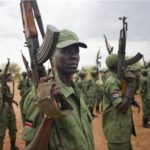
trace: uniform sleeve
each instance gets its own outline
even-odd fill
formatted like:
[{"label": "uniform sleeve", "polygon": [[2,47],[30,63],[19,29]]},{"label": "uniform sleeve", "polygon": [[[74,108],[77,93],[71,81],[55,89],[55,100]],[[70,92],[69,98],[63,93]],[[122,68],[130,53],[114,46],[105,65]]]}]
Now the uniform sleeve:
[{"label": "uniform sleeve", "polygon": [[122,93],[121,88],[119,84],[117,84],[117,82],[113,84],[111,84],[110,89],[110,98],[114,107],[118,107],[116,106],[121,103],[123,99],[122,97]]},{"label": "uniform sleeve", "polygon": [[24,98],[25,98],[24,100],[23,109],[24,123],[23,121],[24,126],[22,136],[22,138],[24,141],[31,142],[40,124],[42,119],[42,115],[39,109],[36,105],[35,103],[36,101],[35,90],[32,90],[31,92],[27,94]]}]

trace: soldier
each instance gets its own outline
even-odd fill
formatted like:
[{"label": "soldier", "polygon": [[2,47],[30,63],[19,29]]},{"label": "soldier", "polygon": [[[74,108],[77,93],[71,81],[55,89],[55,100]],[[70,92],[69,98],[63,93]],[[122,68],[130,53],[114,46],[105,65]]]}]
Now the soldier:
[{"label": "soldier", "polygon": [[[13,100],[13,95],[11,94],[9,86],[8,87],[7,82],[5,86],[6,87],[2,87],[1,86],[1,90],[2,92],[2,88],[3,88],[3,92],[1,97],[0,100],[1,101],[0,108],[0,131],[1,129],[0,134],[0,150],[4,149],[3,148],[3,142],[5,135],[6,130],[7,128],[9,129],[9,133],[11,145],[11,150],[18,150],[18,147],[16,147],[16,134],[17,130],[16,123],[16,119],[14,111],[12,104]],[[10,80],[10,73],[7,77],[7,80]],[[1,73],[1,81],[3,75]]]},{"label": "soldier", "polygon": [[140,82],[141,95],[143,103],[143,127],[148,128],[150,128],[150,93],[149,95],[150,91],[150,83],[149,78],[150,80],[150,76],[149,72],[150,73],[149,69],[142,69],[141,72],[142,76]]},{"label": "soldier", "polygon": [[[102,102],[103,98],[103,84],[97,83],[97,96],[96,107],[96,111],[99,115],[101,111],[100,108],[100,103]],[[102,107],[101,106],[101,108],[102,108]]]},{"label": "soldier", "polygon": [[79,70],[78,75],[80,78],[77,82],[77,85],[78,87],[81,91],[83,95],[83,99],[85,100],[86,106],[88,104],[87,97],[87,85],[86,72],[84,71],[80,71]]},{"label": "soldier", "polygon": [[146,109],[145,110],[146,106],[146,102],[145,104],[146,100],[147,88],[148,88],[147,85],[148,87],[147,82],[147,69],[142,69],[141,72],[140,84],[140,88],[141,96],[143,104],[143,127],[147,127],[147,119],[148,115]]},{"label": "soldier", "polygon": [[22,72],[22,79],[19,81],[18,88],[20,90],[20,94],[21,98],[23,95],[27,90],[28,89],[32,86],[32,84],[30,78],[28,77],[26,72]]},{"label": "soldier", "polygon": [[130,139],[131,139],[131,134],[135,135],[135,131],[133,123],[131,107],[131,99],[133,99],[134,95],[134,86],[132,82],[134,76],[130,73],[128,73],[128,79],[126,76],[127,85],[127,89],[125,94],[124,96],[122,92],[121,81],[118,79],[117,74],[117,69],[118,55],[116,54],[112,54],[107,57],[106,62],[107,65],[110,70],[104,83],[104,87],[103,108],[103,129],[105,137],[107,141],[108,147],[109,150],[132,150],[132,147]]},{"label": "soldier", "polygon": [[94,70],[92,70],[91,75],[92,78],[88,81],[87,90],[88,104],[89,111],[91,112],[92,117],[96,117],[98,116],[94,114],[94,108],[96,103],[97,97],[97,83],[96,85],[97,77],[97,72],[94,68]]},{"label": "soldier", "polygon": [[[52,98],[57,99],[63,95],[67,102],[71,105],[73,109],[71,114],[67,116],[56,119],[55,120],[57,123],[57,130],[55,130],[56,124],[54,124],[54,120],[52,118],[48,118],[44,115],[46,118],[41,121],[42,117],[41,113],[38,108],[35,104],[37,98],[35,93],[36,93],[33,87],[30,92],[26,93],[26,95],[22,100],[22,106],[24,114],[24,125],[25,123],[23,134],[23,138],[26,142],[27,150],[33,149],[40,150],[42,149],[47,150],[49,149],[54,150],[65,150],[63,149],[72,150],[80,150],[78,149],[87,150],[94,150],[93,136],[92,133],[91,116],[81,94],[79,90],[72,81],[72,76],[77,70],[79,59],[79,47],[86,48],[86,44],[80,42],[76,34],[68,30],[62,30],[60,33],[58,42],[53,56],[53,60],[57,71],[56,82],[51,78],[51,90],[47,89],[50,93]],[[59,130],[60,136],[56,135]],[[53,103],[57,103],[54,99]],[[43,112],[45,115],[45,110],[43,109]],[[60,138],[61,142],[59,143]],[[55,118],[55,116],[52,117]]]}]

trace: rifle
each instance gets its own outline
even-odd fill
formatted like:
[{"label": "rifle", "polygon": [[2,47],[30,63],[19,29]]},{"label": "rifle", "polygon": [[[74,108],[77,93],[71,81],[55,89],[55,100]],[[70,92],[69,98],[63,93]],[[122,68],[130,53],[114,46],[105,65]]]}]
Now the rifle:
[{"label": "rifle", "polygon": [[11,59],[7,58],[8,60],[7,64],[6,64],[2,78],[1,85],[2,83],[2,93],[3,101],[5,96],[5,89],[7,80],[6,82],[7,78],[8,69],[10,64],[10,60]]},{"label": "rifle", "polygon": [[[44,31],[42,22],[40,14],[36,0],[21,0],[21,3],[20,3],[22,18],[24,30],[26,41],[25,43],[29,50],[31,64],[32,74],[33,81],[36,88],[37,88],[41,75],[39,69],[43,67],[43,63],[48,60],[53,53],[59,36],[59,33],[58,29],[50,25],[47,26],[47,30],[45,36],[44,35]],[[38,35],[34,19],[33,12],[36,17],[36,20],[42,35],[44,38],[43,42],[40,47],[39,44]]]},{"label": "rifle", "polygon": [[102,58],[100,55],[100,50],[98,50],[96,58],[96,60],[97,72],[98,74],[100,67],[101,69],[101,63],[100,59]]},{"label": "rifle", "polygon": [[113,52],[113,47],[109,45],[111,44],[108,43],[107,37],[104,35],[105,42],[107,50],[109,55]]},{"label": "rifle", "polygon": [[2,79],[2,86],[5,86],[6,85],[6,81],[8,70],[10,63],[10,59],[8,58],[7,57],[8,61],[5,67]]},{"label": "rifle", "polygon": [[124,94],[126,90],[125,75],[125,70],[128,65],[130,65],[134,64],[142,58],[144,56],[140,53],[137,53],[135,56],[130,59],[125,61],[125,57],[126,51],[125,53],[126,47],[126,43],[127,35],[128,25],[126,21],[127,18],[125,16],[121,18],[118,19],[121,20],[123,22],[123,26],[121,30],[120,31],[119,43],[118,54],[119,59],[118,61],[117,68],[117,72],[118,78],[121,80],[122,84],[122,89]]},{"label": "rifle", "polygon": [[27,60],[23,54],[21,50],[22,59],[27,72],[28,78],[32,78],[32,72],[30,68],[29,64]]}]

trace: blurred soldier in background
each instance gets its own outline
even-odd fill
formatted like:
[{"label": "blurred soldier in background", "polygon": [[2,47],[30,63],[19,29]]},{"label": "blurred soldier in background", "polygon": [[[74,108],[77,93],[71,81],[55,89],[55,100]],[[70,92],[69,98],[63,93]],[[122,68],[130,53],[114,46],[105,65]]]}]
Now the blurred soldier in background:
[{"label": "blurred soldier in background", "polygon": [[[5,135],[6,129],[10,130],[9,131],[10,140],[11,144],[11,150],[18,150],[18,147],[16,147],[16,134],[17,130],[16,123],[16,119],[12,103],[14,102],[17,106],[18,105],[13,99],[14,94],[11,94],[10,88],[7,83],[6,83],[5,87],[0,87],[2,88],[1,89],[3,88],[3,93],[0,92],[0,94],[3,94],[0,97],[0,150],[2,150],[3,146],[3,142]],[[8,74],[6,80],[9,81],[11,80],[11,74]],[[0,79],[2,82],[2,78],[3,74],[2,73]]]},{"label": "blurred soldier in background", "polygon": [[31,79],[28,77],[27,72],[22,72],[22,79],[19,81],[18,88],[20,91],[20,96],[22,97],[25,92],[32,86]]},{"label": "blurred soldier in background", "polygon": [[84,99],[86,104],[88,104],[87,93],[87,85],[86,72],[83,70],[82,70],[78,72],[78,76],[80,77],[78,81],[77,80],[77,85],[78,87],[81,91],[83,95],[83,99]]},{"label": "blurred soldier in background", "polygon": [[96,103],[97,97],[97,86],[96,82],[98,78],[97,74],[97,70],[93,69],[91,73],[91,76],[92,78],[88,80],[87,90],[88,104],[89,111],[91,112],[92,117],[96,117],[98,116],[94,114],[94,108]]}]

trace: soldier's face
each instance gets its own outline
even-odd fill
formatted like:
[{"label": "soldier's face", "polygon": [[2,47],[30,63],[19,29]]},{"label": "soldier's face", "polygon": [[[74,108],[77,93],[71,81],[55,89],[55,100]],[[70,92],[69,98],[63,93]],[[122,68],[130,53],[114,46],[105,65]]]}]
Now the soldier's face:
[{"label": "soldier's face", "polygon": [[56,67],[59,72],[67,74],[74,74],[77,70],[78,65],[80,57],[79,54],[79,47],[76,45],[72,45],[65,48],[61,49],[56,49],[54,56],[55,62]]}]

